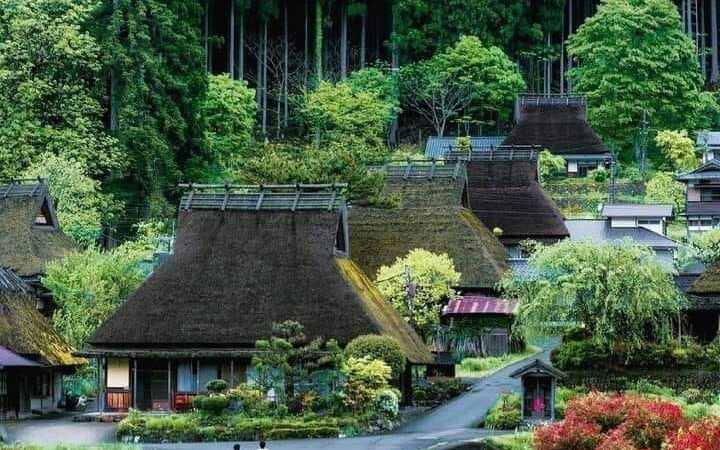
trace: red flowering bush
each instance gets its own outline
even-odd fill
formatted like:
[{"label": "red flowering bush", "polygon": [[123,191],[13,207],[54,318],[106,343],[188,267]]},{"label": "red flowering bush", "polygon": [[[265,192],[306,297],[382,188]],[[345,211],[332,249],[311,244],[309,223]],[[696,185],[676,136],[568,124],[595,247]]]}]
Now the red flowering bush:
[{"label": "red flowering bush", "polygon": [[613,430],[607,434],[596,448],[596,450],[638,450],[632,441],[625,436],[623,429],[619,428],[614,430]]},{"label": "red flowering bush", "polygon": [[534,450],[594,450],[602,438],[599,425],[585,422],[581,422],[570,419],[565,419],[564,421],[539,428],[535,432],[533,438]]},{"label": "red flowering bush", "polygon": [[[681,436],[678,430],[686,424],[679,406],[668,402],[643,398],[639,396],[607,395],[593,393],[583,397],[575,397],[567,403],[566,421],[535,430],[536,449],[541,450],[581,449],[590,448],[597,450],[660,450],[667,437],[677,435],[678,439],[684,438],[688,431]],[[686,450],[683,446],[677,450]],[[720,446],[713,449],[720,450]]]},{"label": "red flowering bush", "polygon": [[720,449],[720,420],[716,419],[709,419],[694,423],[687,427],[681,429],[669,437],[663,450],[716,450]]}]

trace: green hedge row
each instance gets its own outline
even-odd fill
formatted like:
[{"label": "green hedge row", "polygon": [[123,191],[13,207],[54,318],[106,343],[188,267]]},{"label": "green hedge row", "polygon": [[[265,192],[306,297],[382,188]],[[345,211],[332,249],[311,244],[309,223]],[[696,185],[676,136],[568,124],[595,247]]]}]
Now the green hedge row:
[{"label": "green hedge row", "polygon": [[249,418],[241,416],[230,416],[209,421],[206,417],[192,413],[188,414],[161,416],[148,416],[137,414],[132,414],[120,424],[117,433],[118,439],[125,442],[157,443],[162,442],[203,442],[245,440],[337,437],[342,424],[335,418],[308,420],[301,418]]}]

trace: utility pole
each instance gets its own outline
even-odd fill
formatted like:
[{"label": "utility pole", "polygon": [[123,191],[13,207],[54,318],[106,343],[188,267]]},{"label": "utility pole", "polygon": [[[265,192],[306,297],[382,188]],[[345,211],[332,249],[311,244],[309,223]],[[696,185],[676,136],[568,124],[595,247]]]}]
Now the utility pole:
[{"label": "utility pole", "polygon": [[647,111],[643,108],[642,117],[639,133],[639,137],[640,169],[643,181],[646,181],[647,173],[647,137],[649,130],[649,123],[647,117]]},{"label": "utility pole", "polygon": [[415,327],[414,312],[414,298],[416,294],[416,286],[412,279],[411,273],[409,268],[406,264],[405,268],[406,290],[406,302],[408,313],[409,320],[410,324],[413,328]]}]

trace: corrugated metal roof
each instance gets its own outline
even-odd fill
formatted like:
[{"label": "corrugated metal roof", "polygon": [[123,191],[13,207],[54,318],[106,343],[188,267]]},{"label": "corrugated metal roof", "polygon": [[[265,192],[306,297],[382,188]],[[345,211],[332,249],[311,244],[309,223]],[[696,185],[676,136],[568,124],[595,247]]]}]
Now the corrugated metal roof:
[{"label": "corrugated metal roof", "polygon": [[514,300],[509,300],[488,296],[473,295],[471,296],[463,296],[450,301],[445,307],[443,311],[443,315],[453,315],[457,314],[468,315],[499,314],[504,314],[508,315],[516,312],[518,306],[518,302]]},{"label": "corrugated metal roof", "polygon": [[[432,159],[441,159],[445,157],[450,148],[457,145],[457,137],[448,137],[430,136],[426,143],[425,156]],[[482,151],[497,148],[505,140],[506,136],[470,136],[472,150]]]},{"label": "corrugated metal roof", "polygon": [[672,215],[673,205],[657,204],[612,204],[610,205],[604,205],[601,214],[605,217],[671,217]]},{"label": "corrugated metal roof", "polygon": [[15,353],[9,349],[3,346],[0,346],[0,369],[7,367],[42,367],[42,365],[40,364],[25,358]]},{"label": "corrugated metal roof", "polygon": [[632,228],[612,228],[607,220],[566,220],[565,224],[570,233],[570,238],[575,241],[589,240],[596,244],[610,244],[628,238],[638,245],[646,246],[658,249],[676,248],[679,245],[674,241],[660,234],[642,227]]}]

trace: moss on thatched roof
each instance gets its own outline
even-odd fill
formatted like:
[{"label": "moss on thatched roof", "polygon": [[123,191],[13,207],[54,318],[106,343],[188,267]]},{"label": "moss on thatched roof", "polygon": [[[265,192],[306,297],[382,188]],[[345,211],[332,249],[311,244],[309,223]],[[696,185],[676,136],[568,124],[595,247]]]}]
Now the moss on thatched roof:
[{"label": "moss on thatched roof", "polygon": [[[35,189],[26,189],[22,191],[23,195],[2,195],[10,185],[0,185],[0,267],[10,268],[22,276],[32,276],[44,273],[46,264],[52,260],[60,258],[68,252],[75,251],[77,247],[70,238],[63,234],[57,225],[40,227],[34,225],[36,218],[44,208],[52,220],[56,220],[52,201],[47,191],[46,185],[38,183]],[[33,186],[25,184],[21,186]]]},{"label": "moss on thatched roof", "polygon": [[12,290],[6,289],[0,290],[0,344],[18,354],[46,365],[55,366],[71,366],[85,364],[86,360],[72,356],[73,349],[63,338],[53,330],[46,318],[42,316],[35,306],[35,301],[28,288],[21,290]]},{"label": "moss on thatched roof", "polygon": [[384,193],[399,196],[400,206],[392,209],[353,207],[350,213],[351,258],[371,277],[375,277],[381,266],[390,265],[399,257],[404,257],[413,249],[422,248],[435,253],[446,253],[452,258],[457,271],[461,273],[461,287],[494,287],[508,267],[505,261],[505,249],[495,236],[469,211],[460,206],[464,185],[462,179],[454,180],[447,179],[431,180],[387,180]]},{"label": "moss on thatched roof", "polygon": [[692,284],[688,290],[688,294],[703,295],[707,295],[720,294],[720,262],[708,266],[704,273],[701,274]]},{"label": "moss on thatched roof", "polygon": [[396,338],[411,361],[421,363],[430,361],[430,354],[418,337],[387,302],[382,299],[358,269],[337,255],[335,243],[342,212],[324,210],[283,211],[213,210],[179,211],[178,235],[174,254],[150,276],[89,340],[95,350],[126,348],[144,349],[179,348],[252,348],[257,340],[268,338],[272,332],[272,324],[291,319],[303,323],[307,337],[335,338],[343,345],[362,334],[388,334]]}]

